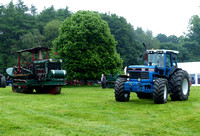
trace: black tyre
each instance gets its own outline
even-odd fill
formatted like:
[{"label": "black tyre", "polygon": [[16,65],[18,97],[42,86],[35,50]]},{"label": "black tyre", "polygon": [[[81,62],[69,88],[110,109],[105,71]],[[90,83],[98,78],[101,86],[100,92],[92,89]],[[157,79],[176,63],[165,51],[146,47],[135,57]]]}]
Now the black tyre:
[{"label": "black tyre", "polygon": [[168,80],[163,78],[158,78],[154,83],[153,97],[155,105],[156,104],[163,104],[167,102],[168,95],[167,88]]},{"label": "black tyre", "polygon": [[50,89],[47,87],[37,87],[35,88],[36,92],[36,93],[41,94],[43,94],[50,93]]},{"label": "black tyre", "polygon": [[50,94],[60,94],[61,92],[61,86],[53,86],[49,88],[50,90]]},{"label": "black tyre", "polygon": [[31,87],[24,89],[23,93],[26,94],[32,94],[33,92],[33,88],[29,88]]},{"label": "black tyre", "polygon": [[61,86],[56,86],[56,90],[55,94],[60,94],[61,92]]},{"label": "black tyre", "polygon": [[179,70],[175,72],[172,76],[169,82],[170,85],[171,83],[171,89],[172,87],[170,95],[172,101],[183,101],[188,100],[189,92],[190,92],[190,88],[189,75],[186,71],[182,70]]},{"label": "black tyre", "polygon": [[[14,93],[23,93],[24,89],[22,89],[17,86],[16,86],[14,84],[12,84],[12,90]],[[13,82],[14,83],[14,82]]]},{"label": "black tyre", "polygon": [[147,93],[139,92],[138,91],[137,96],[139,99],[152,99],[153,98],[151,93]]},{"label": "black tyre", "polygon": [[5,76],[3,76],[1,77],[1,81],[0,85],[1,83],[0,87],[1,87],[5,88],[6,86],[6,80]]},{"label": "black tyre", "polygon": [[38,87],[35,88],[36,92],[37,93],[39,94],[42,93],[42,88]]},{"label": "black tyre", "polygon": [[130,96],[130,92],[125,92],[124,87],[124,82],[128,81],[127,80],[126,78],[121,78],[117,79],[117,80],[115,84],[115,100],[118,101],[122,102],[129,101]]}]

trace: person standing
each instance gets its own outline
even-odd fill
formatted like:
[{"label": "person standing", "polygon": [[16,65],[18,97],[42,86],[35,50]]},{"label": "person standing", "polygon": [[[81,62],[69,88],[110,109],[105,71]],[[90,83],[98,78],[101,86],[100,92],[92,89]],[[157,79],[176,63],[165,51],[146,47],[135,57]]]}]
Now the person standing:
[{"label": "person standing", "polygon": [[106,87],[106,76],[105,78],[104,74],[101,75],[101,80],[102,88],[105,89]]}]

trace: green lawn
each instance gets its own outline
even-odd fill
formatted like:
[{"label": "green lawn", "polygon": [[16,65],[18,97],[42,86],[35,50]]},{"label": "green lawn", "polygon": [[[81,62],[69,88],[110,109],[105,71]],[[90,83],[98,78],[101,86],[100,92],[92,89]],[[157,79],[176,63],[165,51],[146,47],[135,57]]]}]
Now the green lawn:
[{"label": "green lawn", "polygon": [[26,94],[12,93],[10,86],[6,88],[0,88],[0,135],[5,136],[54,136],[77,135],[89,135],[93,136],[98,135],[128,136],[132,135],[161,136],[165,135],[184,136],[200,136],[200,87],[192,87],[189,99],[188,101],[172,101],[168,97],[168,103],[159,105],[153,103],[153,100],[139,99],[137,98],[135,93],[132,93],[129,102],[116,102],[114,98],[114,89],[102,89],[99,87],[68,87],[62,88],[62,91],[60,95],[41,94]]}]

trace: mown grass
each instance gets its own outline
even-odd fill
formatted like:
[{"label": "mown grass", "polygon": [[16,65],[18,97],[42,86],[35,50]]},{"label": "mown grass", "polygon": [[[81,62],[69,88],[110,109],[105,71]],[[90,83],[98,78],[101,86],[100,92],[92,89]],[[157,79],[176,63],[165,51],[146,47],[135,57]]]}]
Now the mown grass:
[{"label": "mown grass", "polygon": [[134,93],[131,94],[131,98],[129,102],[116,102],[114,98],[114,89],[102,89],[99,87],[92,87],[86,86],[84,87],[63,87],[60,95],[40,94],[26,94],[12,93],[11,87],[4,88],[0,88],[0,135],[5,136],[47,136],[84,135],[88,136],[89,135],[94,136],[98,135],[121,136],[141,135],[152,136],[170,135],[183,136],[200,136],[200,87],[192,87],[189,99],[188,101],[172,101],[168,97],[168,103],[159,105],[153,103],[153,100],[149,99],[138,99]]}]

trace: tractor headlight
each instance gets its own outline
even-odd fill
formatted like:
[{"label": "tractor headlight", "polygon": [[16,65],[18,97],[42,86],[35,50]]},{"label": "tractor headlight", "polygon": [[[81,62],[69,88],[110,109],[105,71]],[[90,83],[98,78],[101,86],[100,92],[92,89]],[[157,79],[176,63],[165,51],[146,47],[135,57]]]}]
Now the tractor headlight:
[{"label": "tractor headlight", "polygon": [[129,78],[127,78],[127,81],[129,81]]},{"label": "tractor headlight", "polygon": [[139,83],[141,80],[141,78],[138,78]]},{"label": "tractor headlight", "polygon": [[48,60],[51,62],[53,62],[53,60],[51,59]]},{"label": "tractor headlight", "polygon": [[149,68],[150,73],[151,72],[154,72],[154,69],[153,68]]}]

